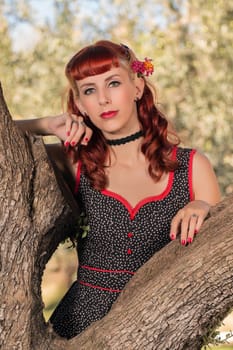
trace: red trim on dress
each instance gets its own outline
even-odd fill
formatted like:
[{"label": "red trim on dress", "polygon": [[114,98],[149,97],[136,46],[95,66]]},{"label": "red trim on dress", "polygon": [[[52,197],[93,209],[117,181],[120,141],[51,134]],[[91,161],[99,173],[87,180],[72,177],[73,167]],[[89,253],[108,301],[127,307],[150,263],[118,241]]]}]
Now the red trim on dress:
[{"label": "red trim on dress", "polygon": [[74,193],[77,194],[80,182],[81,170],[81,162],[79,161],[77,165],[77,169],[75,182],[75,186]]},{"label": "red trim on dress", "polygon": [[93,285],[89,283],[82,281],[79,280],[78,282],[82,285],[93,288],[105,291],[108,291],[114,293],[120,293],[121,291],[122,290],[107,288],[99,286]]},{"label": "red trim on dress", "polygon": [[196,152],[195,148],[194,150],[191,151],[189,161],[188,174],[189,190],[190,197],[190,201],[194,200],[193,182],[193,158]]},{"label": "red trim on dress", "polygon": [[133,275],[134,275],[134,272],[133,272],[126,270],[110,270],[102,269],[98,268],[85,265],[81,265],[80,268],[86,269],[99,272],[114,273],[127,273]]},{"label": "red trim on dress", "polygon": [[[165,189],[161,194],[147,197],[139,201],[137,205],[134,207],[122,196],[121,195],[109,190],[105,189],[101,191],[101,193],[107,196],[113,197],[114,198],[121,202],[126,208],[129,211],[131,220],[133,220],[137,213],[140,209],[144,205],[153,201],[160,200],[166,197],[169,193],[172,187],[173,182],[174,178],[174,171],[169,173],[169,176],[167,185]],[[173,151],[172,152],[172,159],[176,159],[177,147],[174,147]]]}]

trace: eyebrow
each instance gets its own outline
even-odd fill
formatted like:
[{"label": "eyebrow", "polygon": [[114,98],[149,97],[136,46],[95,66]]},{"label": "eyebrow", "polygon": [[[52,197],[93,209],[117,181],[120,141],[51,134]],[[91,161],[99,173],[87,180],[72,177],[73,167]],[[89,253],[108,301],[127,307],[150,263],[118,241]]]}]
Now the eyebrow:
[{"label": "eyebrow", "polygon": [[[120,75],[118,74],[114,74],[110,76],[105,79],[105,82],[107,82],[114,78],[118,77],[119,79]],[[89,83],[85,83],[80,86],[80,88],[83,88],[87,86],[92,86],[96,84],[91,82]]]}]

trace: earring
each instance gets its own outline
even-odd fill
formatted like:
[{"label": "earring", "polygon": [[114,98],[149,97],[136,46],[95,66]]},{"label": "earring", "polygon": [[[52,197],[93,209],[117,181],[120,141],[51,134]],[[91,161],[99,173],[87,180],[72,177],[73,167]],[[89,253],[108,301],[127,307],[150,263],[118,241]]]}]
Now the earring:
[{"label": "earring", "polygon": [[139,100],[139,97],[136,96],[134,100],[136,102],[140,101]]}]

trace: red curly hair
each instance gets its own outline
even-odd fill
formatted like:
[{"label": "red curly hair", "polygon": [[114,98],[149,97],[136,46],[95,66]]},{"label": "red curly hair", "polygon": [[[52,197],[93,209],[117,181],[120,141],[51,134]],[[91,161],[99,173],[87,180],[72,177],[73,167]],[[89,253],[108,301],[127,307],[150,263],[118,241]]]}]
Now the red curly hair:
[{"label": "red curly hair", "polygon": [[[145,84],[143,95],[140,100],[136,102],[139,121],[144,134],[144,138],[142,142],[141,150],[148,161],[149,165],[148,170],[150,175],[155,181],[159,181],[163,173],[175,170],[178,166],[177,161],[171,158],[171,152],[175,145],[179,145],[179,138],[175,133],[168,130],[168,122],[164,115],[156,106],[156,91],[144,76]],[[131,67],[132,62],[137,59],[133,51],[124,45],[119,45],[107,40],[102,40],[84,48],[74,55],[68,63],[65,70],[66,75],[70,85],[67,102],[67,109],[70,114],[82,115],[75,102],[75,98],[79,95],[76,82],[87,77],[104,73],[114,67],[122,66],[128,69],[129,74],[133,74]],[[93,187],[98,190],[106,188],[108,181],[105,171],[105,167],[106,161],[109,157],[109,149],[106,140],[101,131],[93,124],[88,116],[83,115],[86,125],[93,129],[93,134],[87,146],[80,146],[77,152],[73,154],[74,161],[80,160],[82,164],[82,170],[89,179]],[[173,136],[170,140],[168,136]]]}]

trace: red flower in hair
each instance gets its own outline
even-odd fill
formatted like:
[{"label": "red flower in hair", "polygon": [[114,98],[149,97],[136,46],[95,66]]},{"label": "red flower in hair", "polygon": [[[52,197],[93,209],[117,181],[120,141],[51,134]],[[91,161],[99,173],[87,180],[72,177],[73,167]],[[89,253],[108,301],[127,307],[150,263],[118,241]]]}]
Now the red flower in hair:
[{"label": "red flower in hair", "polygon": [[154,65],[153,67],[152,59],[147,58],[146,57],[144,61],[134,60],[131,65],[131,67],[134,73],[137,73],[138,77],[144,76],[142,75],[148,76],[152,74],[154,70]]}]

